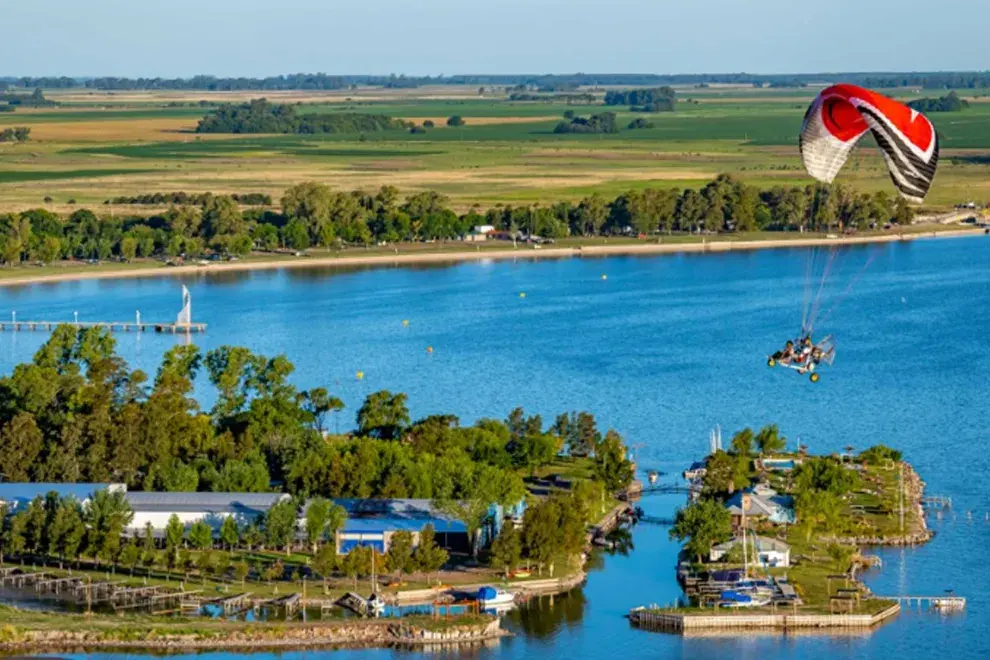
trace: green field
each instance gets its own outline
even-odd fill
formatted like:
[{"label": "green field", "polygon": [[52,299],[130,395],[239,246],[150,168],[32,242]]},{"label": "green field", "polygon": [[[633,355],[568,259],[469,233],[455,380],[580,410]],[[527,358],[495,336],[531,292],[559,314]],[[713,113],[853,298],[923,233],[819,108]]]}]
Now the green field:
[{"label": "green field", "polygon": [[[59,210],[70,198],[82,205],[100,206],[109,197],[161,191],[216,192],[267,192],[277,199],[286,187],[304,180],[324,181],[337,189],[372,189],[388,184],[409,192],[433,188],[451,197],[457,208],[502,203],[548,203],[598,192],[608,195],[650,186],[698,187],[723,171],[760,186],[808,183],[797,152],[797,132],[813,91],[740,88],[680,89],[677,112],[645,115],[602,105],[570,105],[560,102],[515,102],[504,96],[478,98],[476,89],[378,90],[297,94],[164,92],[93,94],[70,90],[49,92],[60,107],[0,114],[0,127],[31,126],[32,140],[23,144],[0,144],[0,210],[17,210],[40,205],[47,195]],[[268,95],[275,102],[299,101],[299,113],[354,112],[384,114],[420,123],[428,118],[437,124],[422,135],[399,130],[358,135],[195,135],[196,122],[209,108],[168,106],[175,103],[220,102]],[[970,94],[971,107],[963,112],[932,115],[942,137],[943,161],[928,203],[937,207],[990,198],[990,129],[990,104]],[[882,158],[871,144],[862,145],[838,180],[863,191],[892,190]],[[620,132],[612,135],[552,133],[567,110],[583,115],[618,109]],[[655,127],[631,131],[625,128],[631,120],[646,116]],[[445,127],[446,116],[461,114],[468,124],[458,128]],[[894,93],[905,98],[918,95],[901,90]]]}]

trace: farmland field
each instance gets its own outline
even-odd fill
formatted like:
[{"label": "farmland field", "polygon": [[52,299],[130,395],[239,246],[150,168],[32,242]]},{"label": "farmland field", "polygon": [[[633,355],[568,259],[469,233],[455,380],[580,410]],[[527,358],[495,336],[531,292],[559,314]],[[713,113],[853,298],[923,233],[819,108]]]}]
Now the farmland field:
[{"label": "farmland field", "polygon": [[[415,90],[360,89],[343,92],[96,92],[89,90],[54,90],[46,94],[61,106],[0,114],[0,127],[30,126],[32,140],[23,144],[0,143],[0,212],[37,206],[50,196],[52,208],[64,208],[71,199],[75,206],[101,206],[110,197],[156,192],[265,192],[277,199],[286,187],[304,180],[322,181],[338,189],[372,189],[388,183],[408,192],[432,188],[450,197],[457,207],[579,198],[594,191],[609,194],[651,186],[698,186],[723,171],[760,186],[808,182],[797,153],[797,132],[813,91],[722,87],[679,90],[677,112],[645,115],[618,108],[619,134],[556,134],[552,131],[567,110],[583,116],[611,109],[599,104],[509,101],[504,95],[479,97],[476,88],[434,87]],[[416,122],[432,121],[437,125],[418,135],[399,130],[357,135],[248,135],[194,134],[197,121],[218,103],[263,96],[275,102],[300,103],[299,114],[349,112],[383,114]],[[928,202],[935,206],[990,199],[990,104],[969,94],[972,107],[962,112],[932,115],[942,138],[943,162]],[[839,179],[866,192],[890,187],[886,169],[876,149],[864,144]],[[654,127],[635,130],[625,129],[631,120],[645,116]],[[446,127],[446,117],[457,114],[467,121],[463,127]],[[919,96],[899,89],[899,97]]]}]

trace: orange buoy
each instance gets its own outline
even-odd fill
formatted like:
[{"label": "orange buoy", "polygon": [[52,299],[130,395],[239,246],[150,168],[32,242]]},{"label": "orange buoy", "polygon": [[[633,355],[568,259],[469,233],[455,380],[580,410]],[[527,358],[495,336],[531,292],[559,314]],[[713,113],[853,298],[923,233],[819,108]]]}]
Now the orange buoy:
[{"label": "orange buoy", "polygon": [[428,354],[432,354],[433,352],[433,348],[432,346],[428,346],[426,350]]}]

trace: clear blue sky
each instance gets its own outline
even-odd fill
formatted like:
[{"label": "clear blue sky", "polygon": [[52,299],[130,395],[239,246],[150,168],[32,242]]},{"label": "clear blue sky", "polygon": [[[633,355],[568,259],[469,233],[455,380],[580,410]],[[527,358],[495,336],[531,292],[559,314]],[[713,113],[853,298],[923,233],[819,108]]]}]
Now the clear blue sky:
[{"label": "clear blue sky", "polygon": [[445,74],[478,73],[653,72],[657,73],[960,70],[990,68],[990,52],[979,32],[990,23],[990,3],[982,0],[625,0],[12,0],[0,4],[0,18],[5,26],[0,41],[0,75],[59,75],[186,76],[199,73],[258,76],[292,72]]}]

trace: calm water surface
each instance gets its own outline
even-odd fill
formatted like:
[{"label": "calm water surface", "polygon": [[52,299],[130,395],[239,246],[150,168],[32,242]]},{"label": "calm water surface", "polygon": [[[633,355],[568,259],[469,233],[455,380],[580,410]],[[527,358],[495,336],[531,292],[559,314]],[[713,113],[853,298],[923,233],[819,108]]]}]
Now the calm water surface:
[{"label": "calm water surface", "polygon": [[[640,466],[674,472],[705,452],[708,430],[717,423],[729,431],[776,421],[794,445],[799,440],[817,453],[884,442],[902,448],[933,492],[952,496],[956,512],[932,524],[939,533],[931,544],[919,549],[880,551],[885,565],[867,578],[879,594],[939,595],[948,588],[970,599],[967,613],[954,616],[907,612],[871,634],[851,636],[767,636],[691,639],[633,630],[621,616],[633,605],[672,602],[679,594],[672,570],[677,548],[659,527],[639,526],[631,555],[606,557],[581,592],[541,602],[506,621],[518,635],[494,648],[458,652],[483,657],[879,658],[990,657],[990,549],[987,426],[990,362],[990,240],[978,237],[851,249],[842,255],[824,309],[839,301],[821,330],[836,334],[838,358],[816,386],[792,372],[766,369],[764,356],[799,329],[808,252],[799,249],[730,254],[466,264],[418,269],[259,272],[183,279],[193,292],[195,319],[209,324],[209,333],[195,339],[205,349],[234,343],[264,354],[285,353],[297,366],[295,381],[300,387],[328,386],[349,404],[339,426],[349,429],[361,398],[381,388],[408,392],[413,416],[452,411],[468,422],[483,416],[501,417],[518,404],[547,418],[561,411],[587,409],[637,446]],[[178,311],[179,283],[174,279],[86,282],[0,289],[0,315],[50,319],[113,320],[131,319],[138,308],[146,320],[167,320]],[[163,351],[182,339],[166,336],[121,334],[117,348],[133,365],[153,372]],[[31,357],[45,335],[24,332],[0,335],[0,371]],[[279,654],[297,660],[322,656],[394,657],[413,653],[371,650]],[[679,498],[657,497],[642,502],[649,513],[669,513]],[[212,396],[205,381],[198,392],[208,406]]]}]

